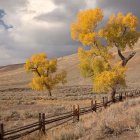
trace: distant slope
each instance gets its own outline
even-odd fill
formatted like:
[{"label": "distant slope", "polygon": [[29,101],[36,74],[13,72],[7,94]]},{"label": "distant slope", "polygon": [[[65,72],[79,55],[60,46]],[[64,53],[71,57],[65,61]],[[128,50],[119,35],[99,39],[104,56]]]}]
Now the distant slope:
[{"label": "distant slope", "polygon": [[[23,64],[15,64],[17,65],[12,65],[1,67],[0,68],[0,88],[12,88],[17,87],[19,88],[24,87],[28,87],[28,83],[30,82],[31,78],[31,74],[25,73],[23,66]],[[88,80],[86,80],[81,77],[80,74],[78,67],[78,63],[79,63],[78,59],[77,54],[73,54],[73,55],[66,56],[58,58],[58,63],[59,69],[64,69],[67,71],[68,75],[67,79],[68,81],[69,82],[65,85],[88,85],[92,83],[87,79]],[[133,87],[134,86],[140,86],[140,42],[136,45],[135,50],[137,52],[134,58],[128,63],[127,82],[127,83]],[[128,51],[125,55],[127,55]]]},{"label": "distant slope", "polygon": [[22,64],[14,64],[14,65],[0,66],[0,73],[3,72],[10,71],[11,70],[15,70],[22,67],[24,65]]}]

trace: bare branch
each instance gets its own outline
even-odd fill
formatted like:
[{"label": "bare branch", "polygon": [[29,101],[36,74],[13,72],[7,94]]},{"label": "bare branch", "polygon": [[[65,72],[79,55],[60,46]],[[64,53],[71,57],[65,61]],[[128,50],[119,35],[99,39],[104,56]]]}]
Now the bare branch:
[{"label": "bare branch", "polygon": [[125,58],[122,54],[120,49],[117,47],[118,53],[118,54],[120,57],[123,62],[125,59]]},{"label": "bare branch", "polygon": [[122,63],[122,66],[125,66],[128,62],[129,60],[135,56],[136,52],[133,52],[126,58],[125,59]]}]

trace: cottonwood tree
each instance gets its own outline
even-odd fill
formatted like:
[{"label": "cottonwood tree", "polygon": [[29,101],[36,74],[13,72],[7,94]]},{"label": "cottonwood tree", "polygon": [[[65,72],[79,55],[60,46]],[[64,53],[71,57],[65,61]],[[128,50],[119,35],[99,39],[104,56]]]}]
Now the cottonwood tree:
[{"label": "cottonwood tree", "polygon": [[[133,49],[134,46],[137,42],[140,36],[139,32],[137,30],[139,24],[138,22],[138,18],[136,17],[131,13],[129,13],[125,15],[121,13],[119,13],[116,15],[112,15],[104,27],[101,27],[101,20],[102,22],[104,16],[102,10],[98,8],[94,9],[91,9],[83,11],[82,11],[77,15],[77,19],[73,24],[72,22],[71,31],[71,35],[73,39],[82,43],[82,45],[90,48],[87,50],[83,49],[83,47],[78,49],[78,54],[80,61],[80,69],[83,76],[86,77],[91,78],[91,79],[93,83],[93,89],[97,92],[111,92],[111,97],[113,101],[114,99],[117,87],[122,87],[126,86],[126,79],[125,81],[126,73],[126,65],[130,59],[132,59],[136,53]],[[112,48],[116,48],[118,56],[121,58],[116,63],[114,52],[111,52]],[[124,55],[124,53],[123,53],[128,47],[130,50],[130,54]]]},{"label": "cottonwood tree", "polygon": [[62,83],[62,84],[66,83],[66,71],[57,72],[57,59],[48,60],[50,59],[48,59],[46,54],[42,53],[38,54],[36,54],[31,57],[31,58],[27,60],[25,66],[25,70],[28,72],[32,72],[33,74],[33,78],[31,84],[32,89],[35,90],[39,90],[37,91],[44,90],[48,90],[50,96],[52,96],[52,94],[51,92],[57,84]]}]

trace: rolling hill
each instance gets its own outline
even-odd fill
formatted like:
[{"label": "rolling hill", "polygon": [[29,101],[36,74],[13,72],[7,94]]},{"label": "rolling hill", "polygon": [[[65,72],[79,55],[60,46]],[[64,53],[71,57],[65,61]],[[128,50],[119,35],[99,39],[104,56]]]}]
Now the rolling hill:
[{"label": "rolling hill", "polygon": [[[0,88],[23,88],[28,87],[28,83],[30,82],[31,78],[31,74],[25,73],[23,65],[25,64],[14,64],[16,65],[11,65],[0,67]],[[68,84],[67,82],[66,86],[85,85],[91,85],[91,84],[90,80],[86,79],[83,79],[80,75],[80,73],[78,67],[78,63],[79,63],[78,59],[77,54],[73,54],[71,55],[58,58],[58,63],[59,69],[64,69],[67,71],[68,75],[67,80],[68,80]],[[128,65],[127,80],[128,85],[133,87],[133,86],[137,87],[140,86],[140,41],[136,44],[135,49],[136,53],[137,52],[133,59],[129,61]],[[129,52],[129,49],[125,54],[126,56]]]}]

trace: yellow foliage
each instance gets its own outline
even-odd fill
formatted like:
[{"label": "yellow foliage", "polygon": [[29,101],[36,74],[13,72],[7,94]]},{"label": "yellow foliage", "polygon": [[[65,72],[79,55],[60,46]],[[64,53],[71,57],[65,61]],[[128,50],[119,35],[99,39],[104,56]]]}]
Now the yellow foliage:
[{"label": "yellow foliage", "polygon": [[33,77],[32,81],[31,86],[33,90],[39,90],[37,91],[43,90],[47,87],[44,85],[44,80],[45,80],[43,76],[42,77],[36,76],[34,77]]},{"label": "yellow foliage", "polygon": [[77,16],[77,18],[75,22],[71,25],[71,35],[74,40],[81,42],[83,46],[90,46],[89,50],[84,50],[86,49],[80,48],[78,50],[78,55],[80,62],[79,66],[81,71],[81,73],[84,77],[88,77],[92,79],[94,86],[95,91],[101,92],[110,90],[111,89],[119,85],[121,86],[125,86],[125,76],[126,70],[125,66],[122,66],[122,61],[121,63],[119,62],[115,65],[112,63],[115,57],[114,58],[113,54],[108,50],[115,46],[120,51],[124,50],[128,47],[133,49],[133,46],[138,40],[140,36],[139,32],[137,30],[139,24],[138,22],[138,18],[136,17],[131,13],[129,13],[125,15],[121,13],[121,12],[116,15],[113,14],[109,19],[105,27],[101,28],[97,28],[98,24],[102,21],[103,17],[103,11],[98,8],[94,8],[96,9],[91,9],[80,12]]},{"label": "yellow foliage", "polygon": [[89,49],[91,50],[86,51],[82,48],[79,48],[78,51],[78,56],[80,60],[80,62],[81,62],[79,66],[81,71],[81,74],[85,77],[91,77],[95,76],[99,73],[100,73],[105,70],[109,70],[110,69],[110,65],[108,60],[112,59],[113,57],[112,53],[109,53],[105,47],[100,47],[100,50],[99,50],[95,48]]},{"label": "yellow foliage", "polygon": [[31,84],[32,89],[35,90],[43,90],[47,89],[47,90],[51,91],[55,86],[56,85],[60,83],[64,84],[66,81],[66,71],[63,71],[55,73],[57,70],[57,59],[48,60],[50,59],[48,59],[46,54],[42,53],[38,54],[36,54],[31,57],[31,58],[27,60],[25,66],[25,70],[28,72],[32,72],[33,74],[33,78]]},{"label": "yellow foliage", "polygon": [[85,45],[90,46],[95,45],[93,44],[95,41],[96,33],[89,33],[85,34],[81,34],[79,35],[79,39],[83,44],[83,45],[87,46]]},{"label": "yellow foliage", "polygon": [[133,48],[134,44],[137,42],[140,35],[137,31],[138,23],[138,18],[133,15],[131,14],[133,13],[129,13],[126,15],[121,14],[123,13],[118,13],[116,16],[114,15],[111,16],[105,28],[100,29],[98,33],[98,34],[100,37],[104,37],[107,41],[109,45],[113,47],[115,45],[122,50],[124,50],[127,48],[125,47]]},{"label": "yellow foliage", "polygon": [[103,17],[103,13],[101,9],[97,8],[96,9],[92,9],[84,11],[82,11],[78,14],[77,19],[77,21],[76,22],[72,24],[71,29],[71,35],[74,40],[78,40],[79,41],[84,45],[92,46],[95,40],[96,42],[96,39],[95,39],[97,35],[96,34],[95,30],[98,24],[102,19]]},{"label": "yellow foliage", "polygon": [[112,70],[106,71],[101,72],[100,74],[96,75],[95,79],[93,79],[94,85],[94,90],[97,92],[103,92],[107,91],[106,92],[113,88],[114,87],[118,86],[116,85],[126,86],[125,80],[125,76],[126,68],[120,65],[122,64],[119,64],[118,66],[118,64],[114,66]]}]

